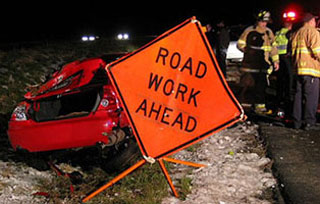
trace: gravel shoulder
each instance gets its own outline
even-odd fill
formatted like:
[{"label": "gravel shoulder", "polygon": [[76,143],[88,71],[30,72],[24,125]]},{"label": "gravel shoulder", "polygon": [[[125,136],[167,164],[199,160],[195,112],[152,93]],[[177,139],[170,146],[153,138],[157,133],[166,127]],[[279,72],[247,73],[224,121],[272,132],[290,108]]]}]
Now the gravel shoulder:
[{"label": "gravel shoulder", "polygon": [[262,204],[281,203],[281,199],[277,193],[277,182],[273,175],[271,170],[272,160],[266,157],[264,147],[261,140],[259,142],[258,126],[245,121],[244,123],[238,123],[235,127],[224,130],[202,141],[195,152],[182,151],[175,155],[175,158],[201,163],[209,166],[198,169],[193,169],[191,174],[185,175],[180,172],[188,172],[185,166],[177,165],[173,168],[172,177],[176,179],[182,176],[186,176],[192,179],[192,186],[190,194],[189,193],[184,201],[173,197],[168,197],[163,200],[162,204],[232,204],[246,203],[255,204]]}]

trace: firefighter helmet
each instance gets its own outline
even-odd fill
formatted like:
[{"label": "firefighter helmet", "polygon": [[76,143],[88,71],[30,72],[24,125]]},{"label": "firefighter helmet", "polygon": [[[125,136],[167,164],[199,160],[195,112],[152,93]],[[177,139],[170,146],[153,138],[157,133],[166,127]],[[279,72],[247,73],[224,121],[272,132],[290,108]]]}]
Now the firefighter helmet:
[{"label": "firefighter helmet", "polygon": [[264,11],[260,11],[257,16],[257,18],[256,16],[257,21],[263,21],[270,22],[271,20],[271,15],[269,11],[268,11],[262,10]]}]

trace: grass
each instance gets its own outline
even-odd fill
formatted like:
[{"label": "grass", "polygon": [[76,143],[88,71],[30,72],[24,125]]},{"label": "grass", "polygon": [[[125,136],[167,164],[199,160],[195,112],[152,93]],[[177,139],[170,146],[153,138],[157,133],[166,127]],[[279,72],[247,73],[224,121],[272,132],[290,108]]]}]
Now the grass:
[{"label": "grass", "polygon": [[158,165],[156,164],[147,164],[142,167],[138,169],[130,175],[125,177],[125,178],[115,185],[91,200],[88,204],[102,203],[111,204],[137,204],[135,203],[144,204],[152,204],[161,203],[161,200],[166,196],[168,196],[168,187],[167,182],[164,177]]},{"label": "grass", "polygon": [[[165,178],[158,164],[151,164],[147,163],[122,179],[117,183],[102,192],[87,202],[89,204],[98,204],[102,203],[107,204],[137,204],[135,203],[144,204],[156,204],[161,203],[161,201],[164,197],[169,196],[169,187]],[[38,181],[39,184],[37,188],[38,192],[48,192],[47,203],[80,203],[83,198],[90,192],[94,191],[104,184],[108,182],[121,172],[109,175],[97,167],[89,172],[85,172],[83,184],[73,185],[75,190],[72,194],[70,190],[71,181],[67,178],[62,176],[58,176],[52,181],[44,179]],[[171,168],[167,165],[168,168]]]},{"label": "grass", "polygon": [[[160,204],[164,198],[168,196],[173,196],[168,184],[158,164],[157,163],[151,164],[147,163],[134,171],[112,186],[106,189],[85,203],[92,204],[98,204],[102,203],[107,204]],[[38,184],[37,191],[48,193],[46,203],[58,204],[63,203],[80,203],[85,196],[94,191],[114,178],[122,172],[118,172],[111,175],[98,168],[94,168],[89,171],[84,172],[83,182],[77,185],[73,185],[75,192],[71,192],[70,188],[71,182],[67,177],[59,176],[55,176],[53,180],[43,179],[39,179]],[[178,191],[180,200],[185,200],[188,194],[191,193],[192,183],[191,185],[192,179],[187,175],[191,174],[192,170],[190,170],[181,178],[174,180],[176,190]],[[174,171],[172,164],[164,162],[168,171]]]},{"label": "grass", "polygon": [[[192,185],[192,179],[186,175],[179,180],[177,185],[175,186],[180,189],[180,193],[179,195],[181,200],[185,200],[187,196],[187,195],[191,193]],[[191,172],[190,173],[191,175]]]}]

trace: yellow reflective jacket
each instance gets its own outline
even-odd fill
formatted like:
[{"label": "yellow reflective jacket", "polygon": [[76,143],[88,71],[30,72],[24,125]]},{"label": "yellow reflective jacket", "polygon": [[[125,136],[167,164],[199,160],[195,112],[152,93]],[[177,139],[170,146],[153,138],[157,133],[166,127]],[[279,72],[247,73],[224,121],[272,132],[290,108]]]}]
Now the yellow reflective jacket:
[{"label": "yellow reflective jacket", "polygon": [[289,30],[288,28],[283,28],[278,31],[277,31],[275,36],[275,40],[277,44],[278,52],[279,55],[287,54],[287,50],[288,40],[287,36],[286,36]]},{"label": "yellow reflective jacket", "polygon": [[316,28],[315,28],[307,24],[301,28],[293,35],[292,42],[292,54],[297,73],[299,75],[307,75],[316,77],[320,77],[320,35]]},{"label": "yellow reflective jacket", "polygon": [[[271,67],[271,63],[269,59],[271,58],[272,62],[279,62],[279,57],[277,47],[277,45],[275,41],[275,37],[271,29],[267,28],[261,28],[257,26],[250,26],[242,33],[237,43],[237,47],[246,54],[246,52],[250,46],[247,41],[248,34],[252,32],[257,32],[263,35],[263,45],[260,47],[254,49],[259,49],[264,51],[264,61],[268,63]],[[255,69],[248,64],[243,66],[247,66],[242,68],[249,69]]]}]

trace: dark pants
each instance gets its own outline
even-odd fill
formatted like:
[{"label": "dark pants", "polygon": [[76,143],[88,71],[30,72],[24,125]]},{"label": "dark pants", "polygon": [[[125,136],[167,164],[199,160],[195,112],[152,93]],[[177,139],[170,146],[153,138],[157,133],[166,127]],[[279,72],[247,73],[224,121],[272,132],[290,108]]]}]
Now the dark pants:
[{"label": "dark pants", "polygon": [[277,94],[278,106],[284,105],[287,109],[289,105],[290,107],[290,102],[293,98],[292,88],[293,78],[293,74],[292,67],[291,58],[285,55],[280,55],[280,69],[276,72],[277,80]]},{"label": "dark pants", "polygon": [[267,74],[262,72],[258,72],[260,73],[252,73],[254,80],[255,80],[254,93],[252,93],[255,97],[255,103],[258,104],[265,104],[266,102],[266,98],[265,93],[267,85]]},{"label": "dark pants", "polygon": [[296,80],[295,81],[295,94],[294,98],[293,111],[294,127],[299,129],[304,121],[305,124],[309,124],[314,125],[316,122],[316,113],[318,104],[319,92],[319,78],[314,77],[310,76],[297,76]]},{"label": "dark pants", "polygon": [[224,75],[225,79],[227,77],[226,68],[226,52],[222,51],[219,51],[216,56],[219,66],[221,70]]},{"label": "dark pants", "polygon": [[243,72],[240,80],[240,84],[242,88],[240,94],[240,101],[243,102],[255,104],[265,104],[266,102],[265,92],[267,85],[267,78],[266,73],[260,72],[257,73]]}]

